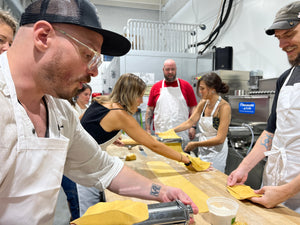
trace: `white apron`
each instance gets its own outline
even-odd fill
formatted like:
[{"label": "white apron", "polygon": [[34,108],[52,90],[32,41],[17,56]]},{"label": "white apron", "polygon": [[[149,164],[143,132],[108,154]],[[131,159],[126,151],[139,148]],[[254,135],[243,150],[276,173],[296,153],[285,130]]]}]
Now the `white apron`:
[{"label": "white apron", "polygon": [[54,138],[40,138],[27,131],[32,129],[33,125],[26,113],[24,108],[18,102],[13,81],[11,77],[7,61],[1,60],[1,66],[8,86],[17,126],[17,131],[18,139],[16,145],[11,151],[16,151],[14,161],[11,166],[9,171],[3,171],[8,172],[0,187],[0,224],[4,224],[8,225],[12,224],[49,225],[53,223],[54,216],[54,212],[59,191],[67,152],[68,140],[59,133],[62,125],[51,98],[46,99],[48,107],[49,111],[49,136]]},{"label": "white apron", "polygon": [[107,147],[116,141],[122,134],[122,130],[120,130],[114,137],[101,144],[100,145],[101,149],[104,151],[106,151]]},{"label": "white apron", "polygon": [[[198,157],[202,159],[204,161],[211,162],[213,163],[213,167],[223,172],[225,171],[226,162],[228,151],[228,149],[227,138],[226,138],[223,144],[222,144],[215,146],[199,147],[198,150]],[[206,103],[201,114],[201,116],[198,123],[200,132],[199,137],[199,141],[203,141],[216,137],[217,133],[217,131],[213,126],[213,116],[222,98],[219,95],[219,98],[215,105],[213,110],[211,114],[211,116],[203,116],[204,114],[205,109],[207,105],[208,101]]]},{"label": "white apron", "polygon": [[[177,126],[185,121],[189,118],[189,109],[180,88],[180,83],[177,78],[178,87],[164,87],[164,79],[162,83],[162,87],[160,91],[160,95],[157,101],[156,106],[154,110],[154,122],[155,132],[164,132],[168,130]],[[183,145],[184,147],[189,140],[188,130],[180,132],[176,133],[183,139]]]},{"label": "white apron", "polygon": [[[277,114],[276,130],[273,138],[271,151],[265,152],[265,154],[268,158],[264,171],[263,182],[263,186],[278,186],[289,182],[300,174],[300,130],[299,126],[300,122],[300,83],[297,83],[292,86],[285,86],[295,69],[293,68],[284,83],[279,93],[276,112]],[[297,195],[287,200],[284,204],[288,207],[300,213],[300,192]]]}]

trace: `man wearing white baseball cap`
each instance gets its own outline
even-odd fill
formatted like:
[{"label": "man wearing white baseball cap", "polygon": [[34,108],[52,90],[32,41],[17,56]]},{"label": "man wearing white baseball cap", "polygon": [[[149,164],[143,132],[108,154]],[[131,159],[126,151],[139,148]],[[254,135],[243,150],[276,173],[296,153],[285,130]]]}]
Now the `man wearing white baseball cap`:
[{"label": "man wearing white baseball cap", "polygon": [[278,78],[276,86],[276,91],[270,116],[268,120],[267,128],[263,131],[249,155],[245,157],[237,169],[232,172],[228,178],[228,185],[243,184],[247,179],[249,171],[261,160],[266,156],[268,157],[263,176],[263,187],[255,192],[264,196],[260,197],[252,197],[251,201],[261,204],[268,208],[274,207],[278,204],[283,202],[286,206],[300,213],[300,130],[299,128],[300,120],[300,28],[300,0],[287,5],[279,10],[272,25],[266,30],[266,34],[275,36],[279,41],[280,48],[287,53],[288,59],[292,66]]},{"label": "man wearing white baseball cap", "polygon": [[97,76],[101,59],[100,54],[119,56],[126,54],[130,48],[130,42],[124,37],[102,28],[98,18],[95,6],[87,0],[37,0],[27,7],[21,18],[20,26],[11,48],[0,56],[0,102],[2,106],[0,110],[0,209],[0,224],[52,224],[56,202],[63,174],[74,181],[83,185],[96,187],[102,190],[106,188],[114,192],[129,196],[159,201],[172,201],[179,198],[183,203],[192,205],[194,213],[198,213],[197,207],[188,196],[182,190],[153,182],[130,169],[117,157],[113,157],[102,151],[97,143],[82,127],[77,116],[68,101],[62,99],[70,99],[78,89],[82,88],[82,84],[90,81],[91,77]]}]

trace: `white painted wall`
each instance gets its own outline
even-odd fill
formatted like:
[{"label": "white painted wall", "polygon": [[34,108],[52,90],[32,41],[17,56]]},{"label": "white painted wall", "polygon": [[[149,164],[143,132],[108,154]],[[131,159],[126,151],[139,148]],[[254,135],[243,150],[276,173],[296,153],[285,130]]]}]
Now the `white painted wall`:
[{"label": "white painted wall", "polygon": [[[278,77],[283,72],[290,67],[286,55],[279,47],[279,42],[275,37],[266,35],[264,30],[271,25],[277,11],[283,6],[294,1],[295,0],[234,0],[234,8],[231,13],[230,21],[225,26],[214,44],[218,47],[233,46],[233,70],[243,70],[247,71],[256,70],[262,70],[264,74],[263,77],[268,78]],[[169,22],[186,23],[202,23],[206,24],[207,28],[202,35],[203,39],[210,32],[216,19],[221,0],[190,0]],[[193,8],[198,13],[196,18]]]},{"label": "white painted wall", "polygon": [[[275,37],[266,35],[264,30],[271,25],[277,11],[283,6],[295,0],[235,0],[233,9],[230,18],[214,44],[218,47],[233,46],[233,70],[249,71],[254,70],[263,70],[263,78],[270,78],[279,77],[282,72],[289,68],[289,64],[285,53],[279,47],[278,41]],[[184,23],[204,23],[207,27],[199,36],[199,40],[203,40],[211,31],[217,17],[218,11],[222,0],[189,0],[184,7],[173,16],[169,22]],[[143,19],[160,21],[160,12],[151,10],[145,10],[116,7],[101,6],[97,5],[99,14],[103,27],[114,31],[118,33],[123,33],[123,29],[126,24],[128,19]],[[210,59],[206,57],[199,57],[197,72],[206,72],[210,69]],[[100,73],[99,77],[93,82],[94,90],[104,89],[98,85],[105,77]],[[181,1],[179,0],[169,0],[172,1]]]},{"label": "white painted wall", "polygon": [[[112,7],[100,5],[96,5],[102,26],[104,28],[115,32],[123,35],[123,28],[126,26],[128,19],[141,19],[157,21],[159,20],[159,11],[137,9],[118,7]],[[100,67],[98,76],[91,79],[90,85],[91,85],[93,93],[96,92],[104,93],[106,94],[110,92],[114,85],[117,79],[119,78],[120,74],[119,66],[114,65],[120,61],[117,57],[113,62],[104,62]]]},{"label": "white painted wall", "polygon": [[97,9],[99,13],[100,20],[103,28],[111,30],[120,34],[123,34],[123,28],[126,26],[128,19],[141,19],[157,21],[159,20],[159,11],[151,10],[136,9],[130,8],[116,7],[104,6],[96,5]]}]

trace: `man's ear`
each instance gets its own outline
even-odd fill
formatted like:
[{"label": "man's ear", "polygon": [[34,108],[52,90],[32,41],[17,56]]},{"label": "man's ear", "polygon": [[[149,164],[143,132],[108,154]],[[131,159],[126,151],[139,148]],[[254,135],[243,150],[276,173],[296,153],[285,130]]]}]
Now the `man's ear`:
[{"label": "man's ear", "polygon": [[34,32],[33,34],[34,36],[34,46],[39,50],[43,52],[44,51],[49,48],[51,41],[50,41],[53,36],[55,31],[54,30],[51,24],[46,21],[44,21],[43,20],[35,23],[33,28]]}]

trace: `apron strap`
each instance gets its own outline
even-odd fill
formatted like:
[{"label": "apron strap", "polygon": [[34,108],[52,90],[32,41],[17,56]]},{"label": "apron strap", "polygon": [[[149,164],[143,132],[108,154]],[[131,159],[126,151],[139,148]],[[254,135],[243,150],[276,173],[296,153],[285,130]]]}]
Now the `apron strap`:
[{"label": "apron strap", "polygon": [[203,108],[201,115],[202,118],[204,113],[204,112],[208,103],[208,102],[207,100]]},{"label": "apron strap", "polygon": [[295,68],[295,65],[291,70],[288,76],[285,80],[283,85],[281,86],[286,86],[286,85],[290,78]]},{"label": "apron strap", "polygon": [[214,113],[215,113],[216,109],[220,102],[222,98],[221,97],[220,95],[216,103],[215,104],[214,108],[211,114],[212,117]]},{"label": "apron strap", "polygon": [[[220,102],[222,98],[221,97],[220,95],[216,103],[215,104],[215,105],[212,112],[211,111],[211,116],[213,116],[214,112],[215,114],[216,109]],[[207,100],[203,108],[201,115],[202,118],[204,113],[204,112],[208,103],[208,102]]]}]

